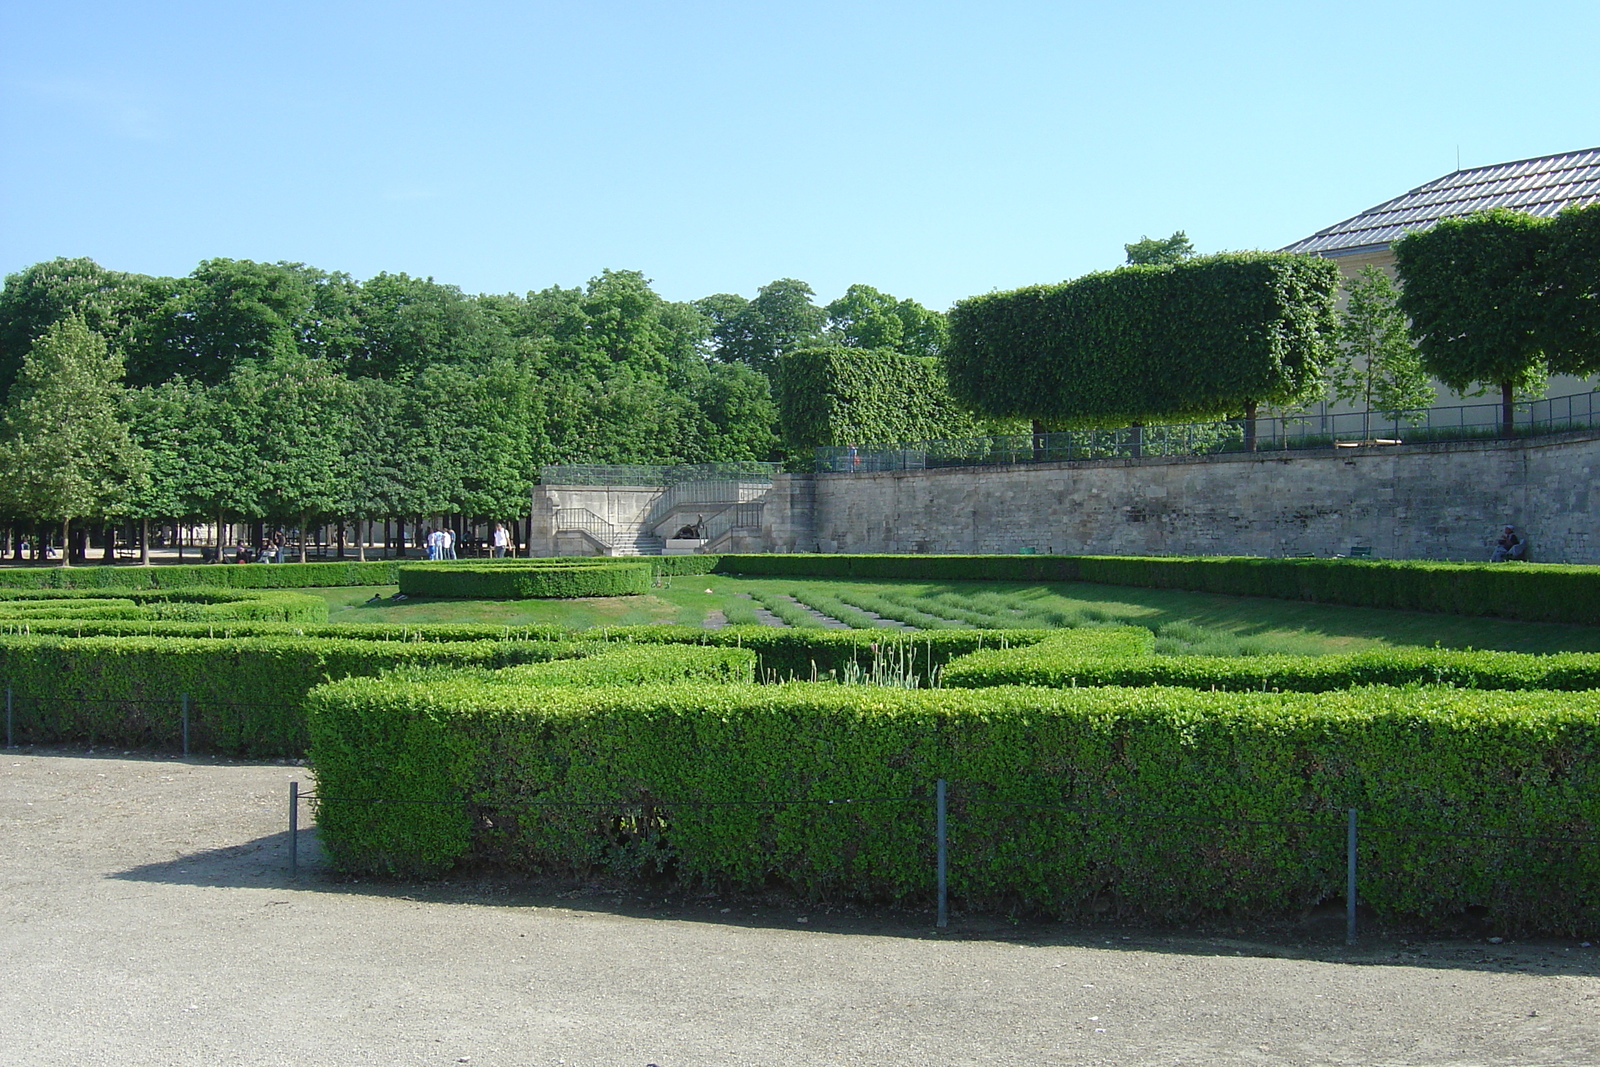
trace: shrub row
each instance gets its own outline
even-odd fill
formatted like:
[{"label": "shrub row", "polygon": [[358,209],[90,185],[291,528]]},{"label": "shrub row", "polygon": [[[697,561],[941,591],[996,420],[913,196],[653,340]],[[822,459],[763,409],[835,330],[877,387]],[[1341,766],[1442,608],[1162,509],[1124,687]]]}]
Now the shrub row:
[{"label": "shrub row", "polygon": [[686,883],[759,887],[777,880],[808,896],[927,902],[933,890],[931,783],[951,781],[951,892],[974,907],[1030,905],[1064,917],[1122,916],[1186,921],[1216,913],[1276,915],[1343,896],[1345,808],[1358,808],[1363,826],[1361,900],[1384,917],[1433,919],[1480,906],[1503,926],[1586,932],[1600,927],[1600,851],[1528,841],[1526,837],[1591,838],[1600,819],[1600,737],[1590,696],[1370,688],[1334,694],[1221,694],[1184,689],[913,691],[845,687],[693,685],[560,690],[458,675],[419,682],[399,677],[350,679],[317,688],[308,701],[322,840],[343,870],[431,876],[465,861],[533,872],[634,874],[669,870]]},{"label": "shrub row", "polygon": [[949,661],[941,675],[945,687],[974,689],[1013,685],[1059,688],[1114,686],[1169,686],[1230,691],[1266,691],[1325,692],[1364,686],[1442,685],[1465,689],[1530,691],[1537,690],[1578,691],[1600,689],[1600,655],[1589,653],[1526,654],[1509,652],[1403,648],[1320,656],[1271,655],[1242,657],[1117,654],[1081,642],[1078,634],[1093,635],[1090,629],[1052,637],[1030,647],[982,650]]},{"label": "shrub row", "polygon": [[285,590],[240,591],[211,589],[151,590],[110,590],[0,589],[0,620],[34,621],[96,619],[204,621],[246,620],[291,623],[325,623],[328,616],[327,602],[321,598]]},{"label": "shrub row", "polygon": [[621,596],[646,594],[651,587],[652,569],[647,562],[625,562],[609,559],[539,560],[497,561],[487,564],[452,562],[403,564],[399,570],[399,591],[409,596],[482,599],[490,600]]},{"label": "shrub row", "polygon": [[983,580],[1042,582],[1077,581],[1382,608],[1600,626],[1600,567],[1574,565],[1469,563],[1232,557],[991,556],[769,554],[720,556],[715,568],[720,573],[770,576],[942,581]]},{"label": "shrub row", "polygon": [[1324,559],[1270,559],[1243,557],[1097,557],[1077,557],[1079,580],[1099,583],[1188,590],[1379,608],[1588,625],[1600,624],[1600,566],[1508,563],[1454,563],[1435,561],[1380,561]]},{"label": "shrub row", "polygon": [[0,587],[50,589],[171,589],[189,587],[234,588],[296,588],[395,584],[398,560],[364,562],[346,561],[333,562],[235,565],[107,566],[0,568]]},{"label": "shrub row", "polygon": [[549,641],[408,642],[274,636],[221,639],[158,637],[57,637],[0,635],[0,679],[13,697],[13,726],[18,744],[74,742],[172,750],[181,742],[181,696],[190,698],[190,750],[253,757],[299,756],[305,751],[304,695],[314,686],[330,679],[373,674],[402,666],[499,667],[581,654],[578,644]]}]

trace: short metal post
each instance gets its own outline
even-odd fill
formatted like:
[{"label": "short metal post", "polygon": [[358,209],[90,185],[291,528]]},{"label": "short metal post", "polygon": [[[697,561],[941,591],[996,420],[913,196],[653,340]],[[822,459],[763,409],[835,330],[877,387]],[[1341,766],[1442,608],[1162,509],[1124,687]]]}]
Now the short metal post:
[{"label": "short metal post", "polygon": [[937,901],[937,926],[944,929],[948,924],[947,871],[947,785],[945,780],[941,778],[936,781]]},{"label": "short metal post", "polygon": [[14,747],[13,714],[13,687],[8,685],[6,689],[6,744],[8,748]]},{"label": "short metal post", "polygon": [[190,748],[189,737],[190,730],[189,705],[189,695],[185,693],[181,695],[182,714],[182,750],[183,756],[188,757]]},{"label": "short metal post", "polygon": [[298,781],[292,781],[289,785],[289,843],[290,873],[292,879],[298,876],[298,807],[300,800]]},{"label": "short metal post", "polygon": [[1357,872],[1357,809],[1347,809],[1347,945],[1356,944],[1356,918],[1357,896],[1356,884]]}]

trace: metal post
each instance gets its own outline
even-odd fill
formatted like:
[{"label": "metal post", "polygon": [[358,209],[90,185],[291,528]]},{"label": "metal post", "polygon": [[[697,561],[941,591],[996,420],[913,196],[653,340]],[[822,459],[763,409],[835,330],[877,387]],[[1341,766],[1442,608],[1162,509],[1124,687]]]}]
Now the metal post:
[{"label": "metal post", "polygon": [[947,873],[947,805],[946,798],[947,788],[946,781],[941,778],[936,781],[936,826],[937,860],[937,926],[942,929],[948,925]]},{"label": "metal post", "polygon": [[181,695],[182,715],[182,752],[184,757],[188,757],[190,748],[189,739],[190,728],[189,713],[189,695],[185,693]]},{"label": "metal post", "polygon": [[1356,885],[1357,871],[1357,809],[1347,809],[1347,945],[1356,944],[1356,917],[1357,895]]},{"label": "metal post", "polygon": [[299,781],[291,781],[289,788],[289,843],[290,873],[292,879],[298,876],[298,851],[297,847],[298,829]]},{"label": "metal post", "polygon": [[13,687],[8,685],[6,689],[6,744],[8,748],[14,747],[13,714]]}]

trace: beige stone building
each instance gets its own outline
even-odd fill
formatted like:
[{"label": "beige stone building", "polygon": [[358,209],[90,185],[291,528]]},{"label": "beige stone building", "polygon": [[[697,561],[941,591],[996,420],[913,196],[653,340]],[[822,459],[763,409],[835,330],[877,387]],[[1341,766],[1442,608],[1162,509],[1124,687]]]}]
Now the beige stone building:
[{"label": "beige stone building", "polygon": [[[1407,233],[1429,229],[1442,220],[1464,216],[1489,208],[1507,208],[1547,218],[1567,207],[1600,203],[1600,148],[1594,148],[1457,171],[1434,180],[1284,247],[1283,251],[1315,254],[1333,260],[1347,279],[1372,264],[1395,276],[1392,245]],[[1560,397],[1593,389],[1593,382],[1562,375],[1552,378],[1546,395]],[[1492,398],[1461,397],[1440,385],[1438,407],[1492,402]],[[1491,413],[1485,412],[1484,423],[1493,421]]]}]

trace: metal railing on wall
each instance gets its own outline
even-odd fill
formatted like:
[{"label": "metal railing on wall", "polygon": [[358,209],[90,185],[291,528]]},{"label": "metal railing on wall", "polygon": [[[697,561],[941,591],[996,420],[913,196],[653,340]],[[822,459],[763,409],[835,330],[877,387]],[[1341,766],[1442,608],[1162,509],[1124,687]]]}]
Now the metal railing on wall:
[{"label": "metal railing on wall", "polygon": [[[1031,434],[981,436],[894,444],[865,444],[816,448],[815,470],[827,473],[862,473],[1040,462],[1060,462],[1164,456],[1196,456],[1248,452],[1245,419],[1076,430]],[[1265,417],[1253,420],[1255,452],[1386,446],[1502,437],[1500,403],[1463,405],[1408,412],[1369,411]],[[1600,428],[1600,393],[1590,392],[1514,404],[1513,436],[1522,437]]]},{"label": "metal railing on wall", "polygon": [[723,463],[668,465],[620,464],[557,464],[540,467],[539,482],[544,485],[669,487],[687,482],[727,480],[769,480],[782,468],[779,464],[754,461],[736,461]]},{"label": "metal railing on wall", "polygon": [[585,508],[560,508],[556,510],[555,525],[555,532],[584,532],[606,546],[616,544],[617,534],[615,525]]}]

